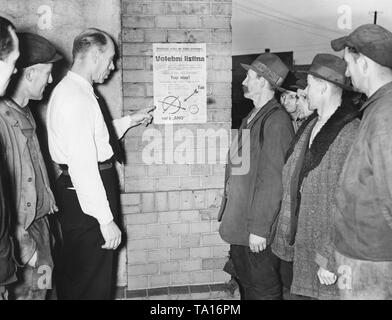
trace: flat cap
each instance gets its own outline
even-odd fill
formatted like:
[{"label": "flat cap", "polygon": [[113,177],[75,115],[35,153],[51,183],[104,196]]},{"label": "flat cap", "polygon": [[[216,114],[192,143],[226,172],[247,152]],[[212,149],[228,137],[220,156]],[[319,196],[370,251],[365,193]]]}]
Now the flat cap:
[{"label": "flat cap", "polygon": [[36,64],[40,64],[53,63],[63,58],[57,51],[55,47],[45,38],[36,34],[25,32],[27,33],[17,33],[19,40],[19,44],[20,56],[17,62],[17,68],[25,68]]},{"label": "flat cap", "polygon": [[360,53],[361,53],[377,63],[388,68],[392,68],[392,33],[378,24],[366,24],[359,27],[347,36],[336,39],[331,42],[331,47],[336,51],[342,50],[346,47],[355,48]]}]

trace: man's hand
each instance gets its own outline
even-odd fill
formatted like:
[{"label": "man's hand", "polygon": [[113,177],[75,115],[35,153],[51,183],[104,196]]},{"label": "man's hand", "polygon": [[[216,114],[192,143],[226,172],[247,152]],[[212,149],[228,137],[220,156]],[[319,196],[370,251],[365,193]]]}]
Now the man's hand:
[{"label": "man's hand", "polygon": [[121,241],[121,232],[119,228],[117,226],[114,221],[111,221],[111,222],[105,225],[100,225],[100,229],[103,237],[105,241],[105,243],[102,247],[103,249],[112,250],[116,250],[119,245],[120,245]]},{"label": "man's hand", "polygon": [[55,214],[53,213],[58,212],[58,207],[57,207],[55,202],[54,199],[51,199],[50,202],[50,207],[49,214]]},{"label": "man's hand", "polygon": [[249,237],[249,244],[250,250],[254,253],[258,253],[263,251],[264,250],[265,250],[267,243],[266,238],[261,237],[253,234],[250,234]]},{"label": "man's hand", "polygon": [[333,273],[332,273],[325,269],[321,267],[320,267],[317,273],[320,283],[326,285],[331,285],[335,283],[337,279],[337,276]]},{"label": "man's hand", "polygon": [[29,260],[27,264],[29,264],[27,265],[33,268],[36,267],[37,259],[38,258],[37,251],[35,251],[33,255],[30,260]]},{"label": "man's hand", "polygon": [[136,125],[138,125],[142,123],[146,125],[150,124],[152,120],[153,116],[149,113],[152,112],[155,108],[155,106],[150,107],[144,108],[139,110],[134,113],[130,114],[131,123],[135,126]]}]

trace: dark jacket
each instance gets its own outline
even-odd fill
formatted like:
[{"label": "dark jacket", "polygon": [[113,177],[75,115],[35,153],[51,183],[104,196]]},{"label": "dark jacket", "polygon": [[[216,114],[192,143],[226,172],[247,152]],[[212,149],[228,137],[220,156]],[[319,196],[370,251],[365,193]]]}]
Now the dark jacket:
[{"label": "dark jacket", "polygon": [[336,206],[335,195],[340,173],[359,126],[359,121],[356,117],[358,112],[350,106],[339,107],[324,125],[315,137],[309,149],[308,145],[311,133],[317,119],[311,119],[296,137],[296,143],[283,170],[283,196],[276,235],[272,245],[273,252],[282,259],[288,261],[294,261],[293,272],[293,279],[291,291],[296,294],[321,299],[338,299],[338,285],[325,286],[320,284],[317,274],[319,267],[323,268],[336,273],[334,254],[333,236],[334,216],[337,210]]},{"label": "dark jacket", "polygon": [[361,122],[360,129],[351,149],[343,169],[339,188],[336,194],[339,211],[336,217],[335,225],[336,229],[335,245],[337,250],[344,255],[357,259],[376,261],[392,261],[392,81],[382,87],[370,97],[368,101],[361,107],[364,112]]},{"label": "dark jacket", "polygon": [[[10,212],[8,204],[8,197],[6,197],[5,190],[3,183],[4,183],[5,168],[2,155],[0,152],[0,286],[3,286],[12,282],[16,280],[15,275],[16,268],[15,263],[13,257],[13,249],[10,237]],[[0,142],[0,150],[1,148],[1,140]]]},{"label": "dark jacket", "polygon": [[247,123],[251,113],[243,120],[240,129],[240,133],[243,137],[239,141],[238,146],[243,162],[249,161],[249,169],[242,173],[235,173],[236,166],[234,165],[236,153],[236,146],[234,142],[230,149],[230,160],[226,168],[226,174],[225,195],[220,214],[222,218],[219,230],[222,239],[231,244],[249,246],[249,234],[254,234],[266,238],[269,244],[273,234],[282,194],[282,170],[286,153],[294,134],[290,117],[286,111],[275,99],[271,99],[258,113],[251,122]]}]

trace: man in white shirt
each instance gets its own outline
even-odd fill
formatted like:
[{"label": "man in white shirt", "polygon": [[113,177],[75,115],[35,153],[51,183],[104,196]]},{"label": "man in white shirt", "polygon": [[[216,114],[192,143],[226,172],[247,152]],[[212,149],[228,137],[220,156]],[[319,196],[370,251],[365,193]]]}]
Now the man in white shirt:
[{"label": "man in white shirt", "polygon": [[[73,45],[73,64],[71,70],[54,90],[48,106],[47,117],[49,148],[52,159],[62,168],[63,172],[57,182],[57,193],[63,237],[62,267],[59,288],[59,299],[110,299],[113,282],[113,252],[121,244],[121,232],[115,221],[119,211],[116,173],[112,162],[113,150],[109,142],[109,133],[93,88],[93,83],[103,83],[114,69],[113,59],[115,55],[115,46],[109,34],[97,29],[87,29],[75,38]],[[118,138],[121,138],[129,128],[144,123],[149,123],[153,117],[148,113],[154,108],[147,108],[112,122]]]}]

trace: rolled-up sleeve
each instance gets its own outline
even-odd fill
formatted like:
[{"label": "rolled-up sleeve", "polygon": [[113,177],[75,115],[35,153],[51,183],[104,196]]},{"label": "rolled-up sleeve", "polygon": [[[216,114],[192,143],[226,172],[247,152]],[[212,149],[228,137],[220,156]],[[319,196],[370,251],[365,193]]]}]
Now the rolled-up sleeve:
[{"label": "rolled-up sleeve", "polygon": [[131,124],[131,117],[128,115],[121,118],[115,119],[112,122],[114,128],[116,132],[118,139],[121,139],[129,128],[130,128]]}]

